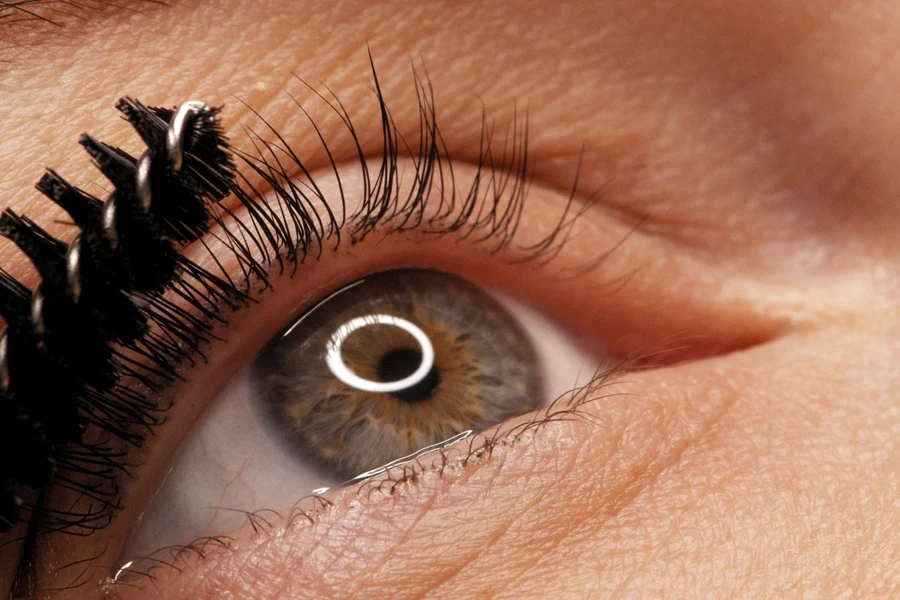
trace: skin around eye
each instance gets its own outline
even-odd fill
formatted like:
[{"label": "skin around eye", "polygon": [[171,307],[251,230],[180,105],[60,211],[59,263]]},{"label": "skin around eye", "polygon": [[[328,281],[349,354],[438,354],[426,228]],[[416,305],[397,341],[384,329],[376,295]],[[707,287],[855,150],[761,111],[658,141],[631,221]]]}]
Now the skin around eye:
[{"label": "skin around eye", "polygon": [[[218,335],[228,342],[217,344],[206,365],[192,369],[185,384],[168,390],[177,399],[165,426],[159,429],[153,441],[133,459],[132,477],[123,491],[123,509],[114,523],[99,535],[75,540],[54,536],[53,551],[40,557],[58,582],[72,574],[66,563],[53,566],[58,557],[82,555],[101,543],[105,549],[103,561],[94,561],[95,565],[120,565],[131,559],[121,554],[130,532],[170,467],[171,455],[224,383],[223,373],[232,373],[245,364],[266,341],[321,296],[357,278],[390,266],[439,269],[457,273],[478,283],[491,283],[513,296],[523,299],[587,341],[617,356],[627,356],[635,350],[671,345],[668,332],[682,332],[687,325],[695,336],[702,333],[701,342],[689,344],[695,358],[725,347],[735,348],[774,335],[781,323],[779,314],[761,315],[757,307],[745,300],[725,305],[715,300],[716,295],[704,292],[711,280],[696,279],[698,284],[673,295],[673,282],[694,272],[695,265],[691,256],[669,252],[652,236],[645,236],[601,210],[584,211],[571,234],[571,241],[538,270],[533,261],[523,261],[515,254],[494,253],[452,236],[418,237],[414,230],[405,235],[372,236],[340,251],[325,253],[314,263],[301,265],[296,272],[287,272],[274,283],[278,291],[261,297],[255,309],[238,312]],[[567,195],[553,189],[533,187],[524,206],[515,240],[526,247],[536,244],[556,228],[567,203]],[[344,198],[363,182],[359,175],[341,169],[340,184],[331,172],[314,178],[326,198]],[[240,505],[210,504],[211,489],[192,498],[203,508],[213,508],[215,518],[224,514],[247,518]],[[479,168],[456,162],[454,182],[462,188],[478,178]],[[641,296],[664,299],[667,307],[682,306],[683,310],[661,313],[660,304],[635,302]],[[217,252],[213,241],[199,248],[232,268],[227,253]],[[181,532],[177,523],[170,522],[184,511],[172,511],[160,521]],[[47,498],[50,506],[69,506],[72,500],[63,496]],[[614,293],[623,274],[637,273],[625,279],[629,294]],[[119,566],[106,568],[102,582],[114,577]],[[569,360],[560,360],[571,369],[594,373]],[[226,467],[230,483],[234,478],[234,462]],[[218,533],[229,528],[216,526],[203,532]],[[692,356],[681,349],[675,360]],[[569,389],[575,379],[570,377],[562,382]],[[242,528],[225,534],[243,536]],[[640,268],[654,260],[653,268]]]},{"label": "skin around eye", "polygon": [[[230,317],[231,324],[214,333],[223,340],[207,353],[207,362],[187,371],[186,383],[172,387],[159,402],[174,401],[165,425],[157,430],[153,442],[129,459],[131,477],[123,487],[123,507],[110,527],[89,538],[68,539],[54,535],[53,552],[41,556],[53,578],[61,581],[72,571],[53,564],[59,557],[80,555],[102,543],[105,557],[95,565],[123,564],[124,543],[169,469],[172,454],[227,381],[223,375],[241,370],[271,337],[324,295],[359,278],[391,267],[431,268],[453,273],[523,300],[570,331],[576,331],[585,346],[607,356],[627,356],[635,350],[670,346],[669,332],[683,332],[686,325],[715,344],[691,343],[691,353],[699,357],[722,346],[736,347],[775,333],[780,320],[774,315],[764,317],[747,301],[726,305],[711,301],[715,296],[703,293],[704,285],[684,289],[686,293],[672,295],[672,280],[692,273],[692,259],[665,251],[652,236],[637,235],[633,228],[600,210],[583,211],[571,230],[569,241],[545,263],[522,259],[514,248],[534,246],[558,229],[559,215],[565,214],[569,196],[551,188],[532,187],[523,206],[514,242],[505,252],[493,252],[463,237],[422,235],[413,230],[402,234],[378,235],[378,230],[355,244],[331,250],[270,280],[276,291],[260,295],[259,303]],[[325,199],[354,198],[365,182],[351,162],[339,167],[340,180],[330,171],[312,174]],[[210,241],[187,249],[188,256],[202,263],[203,256],[238,274],[240,266],[235,254],[218,249],[215,241],[223,236],[213,231]],[[596,367],[580,368],[591,361],[556,360],[548,370],[562,379],[560,390],[570,389],[581,375],[587,383]],[[484,171],[476,166],[454,163],[456,188],[463,190]],[[650,295],[684,309],[662,315],[655,303],[635,303],[635,295]],[[78,499],[61,494],[47,497],[48,506],[72,506]],[[640,273],[627,279],[631,295],[610,292],[621,284],[623,274]],[[414,164],[399,162],[398,173],[416,173]],[[244,515],[232,506],[217,505],[233,516]],[[196,499],[208,508],[211,492],[206,492]],[[109,567],[103,578],[114,577],[117,567]],[[277,212],[279,199],[274,196],[270,210]],[[689,357],[682,346],[675,359]],[[417,179],[406,177],[403,185],[411,185]],[[640,268],[655,258],[653,268]],[[708,316],[698,320],[692,316],[699,312]],[[605,310],[592,310],[600,301]]]}]

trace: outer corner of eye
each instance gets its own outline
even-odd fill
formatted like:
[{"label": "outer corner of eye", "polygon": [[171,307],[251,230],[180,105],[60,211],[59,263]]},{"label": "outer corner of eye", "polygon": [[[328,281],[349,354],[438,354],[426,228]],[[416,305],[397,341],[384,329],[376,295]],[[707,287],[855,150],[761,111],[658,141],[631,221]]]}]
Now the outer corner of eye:
[{"label": "outer corner of eye", "polygon": [[590,382],[601,362],[579,347],[572,336],[526,305],[457,277],[431,270],[391,270],[365,277],[326,297],[272,338],[246,368],[232,379],[182,444],[167,477],[130,541],[127,552],[138,555],[203,536],[222,534],[241,526],[249,511],[290,509],[301,496],[325,491],[397,463],[470,432],[479,432],[546,406],[564,394]]}]

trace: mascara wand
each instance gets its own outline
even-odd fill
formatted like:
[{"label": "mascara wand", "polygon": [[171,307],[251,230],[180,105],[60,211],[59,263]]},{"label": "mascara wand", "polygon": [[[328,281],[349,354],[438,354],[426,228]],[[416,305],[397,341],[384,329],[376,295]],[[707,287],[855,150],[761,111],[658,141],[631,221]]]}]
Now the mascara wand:
[{"label": "mascara wand", "polygon": [[[88,507],[74,512],[42,509],[51,529],[85,531],[103,527],[117,508],[115,478],[124,469],[122,444],[139,445],[150,428],[159,423],[155,404],[120,381],[131,375],[154,390],[154,378],[176,379],[174,364],[189,353],[184,347],[184,327],[202,331],[210,326],[166,295],[199,307],[204,290],[231,304],[244,302],[239,292],[179,254],[180,246],[198,239],[210,228],[211,207],[231,193],[236,169],[218,117],[221,109],[191,100],[174,110],[146,106],[126,96],[115,105],[148,146],[140,159],[85,134],[79,142],[115,189],[104,202],[71,184],[49,168],[35,187],[70,216],[80,231],[68,244],[50,235],[35,222],[8,209],[0,215],[0,234],[14,242],[36,268],[41,280],[33,291],[0,268],[0,313],[8,325],[0,335],[0,533],[11,530],[29,509],[20,497],[23,487],[41,490],[55,482],[85,497]],[[93,426],[106,435],[85,435]]]}]

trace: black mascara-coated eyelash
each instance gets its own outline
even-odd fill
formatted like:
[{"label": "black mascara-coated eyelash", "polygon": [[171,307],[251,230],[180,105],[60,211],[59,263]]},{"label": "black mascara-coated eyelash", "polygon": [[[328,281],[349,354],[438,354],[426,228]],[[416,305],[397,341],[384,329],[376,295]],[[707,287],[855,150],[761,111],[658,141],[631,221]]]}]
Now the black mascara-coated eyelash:
[{"label": "black mascara-coated eyelash", "polygon": [[[151,211],[143,210],[136,180],[142,161],[86,135],[80,140],[102,173],[114,184],[115,237],[104,226],[104,204],[48,169],[36,188],[66,211],[78,227],[83,285],[75,303],[66,270],[67,245],[51,237],[35,223],[8,210],[0,219],[0,232],[14,241],[30,258],[43,278],[38,292],[45,302],[43,334],[39,336],[32,316],[35,294],[0,269],[0,312],[8,322],[9,388],[0,409],[0,425],[31,444],[24,447],[0,430],[1,456],[26,458],[0,473],[0,526],[14,524],[20,510],[39,513],[35,534],[53,530],[84,535],[105,526],[119,507],[117,480],[127,469],[127,446],[140,446],[162,420],[166,408],[153,401],[159,388],[180,377],[179,366],[195,360],[212,340],[212,325],[252,302],[251,294],[272,287],[270,271],[292,275],[301,262],[345,243],[355,244],[371,234],[456,235],[495,254],[511,246],[522,215],[529,179],[526,120],[516,121],[497,146],[491,122],[484,118],[474,181],[465,191],[458,190],[449,153],[437,125],[432,88],[416,74],[415,83],[420,115],[418,140],[411,144],[401,135],[384,100],[373,65],[374,92],[380,111],[382,142],[379,167],[372,169],[346,108],[332,93],[330,99],[310,88],[339,117],[355,145],[363,187],[356,209],[350,212],[337,165],[322,132],[310,118],[338,183],[340,199],[326,198],[302,160],[272,126],[267,129],[274,142],[250,131],[256,154],[230,149],[220,128],[217,109],[206,108],[194,122],[184,146],[185,166],[175,174],[166,156],[165,137],[173,112],[124,98],[116,105],[148,146]],[[573,211],[575,186],[554,230],[533,245],[515,247],[517,261],[553,258],[582,211]],[[16,493],[23,485],[41,490],[49,484],[70,488],[87,501],[79,511],[18,505]],[[179,245],[193,241],[205,245],[204,236],[216,238],[238,262],[240,273],[227,272],[209,246],[205,246],[215,267],[207,270],[181,256]],[[414,165],[413,187],[401,189],[399,159],[407,156]],[[142,393],[120,384],[124,377],[137,379],[146,389]],[[235,173],[232,154],[242,161],[249,175]],[[36,399],[31,386],[54,386]],[[83,323],[70,317],[84,314]],[[219,202],[229,194],[234,202]]]}]

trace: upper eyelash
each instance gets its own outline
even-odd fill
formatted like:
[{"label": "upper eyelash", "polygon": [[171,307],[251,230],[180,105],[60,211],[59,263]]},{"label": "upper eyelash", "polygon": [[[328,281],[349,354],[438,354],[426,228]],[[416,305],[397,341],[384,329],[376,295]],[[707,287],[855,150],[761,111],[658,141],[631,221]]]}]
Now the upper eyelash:
[{"label": "upper eyelash", "polygon": [[[260,185],[238,171],[239,183],[227,187],[237,206],[216,204],[216,193],[203,200],[209,223],[197,224],[194,229],[168,231],[168,237],[177,241],[203,240],[201,233],[217,238],[237,260],[240,273],[229,273],[219,263],[210,271],[178,255],[178,275],[161,293],[139,294],[141,310],[152,327],[137,339],[112,344],[119,376],[137,378],[147,389],[141,395],[117,384],[99,393],[93,389],[82,409],[92,426],[106,430],[107,438],[102,444],[73,443],[57,450],[57,484],[96,500],[88,510],[79,513],[27,505],[26,512],[40,511],[31,532],[63,531],[82,535],[105,526],[119,508],[117,477],[128,469],[126,445],[139,446],[160,422],[167,407],[156,405],[153,398],[162,386],[181,377],[180,367],[203,357],[203,348],[213,341],[212,327],[216,322],[226,323],[230,314],[251,304],[253,289],[272,288],[271,271],[291,275],[309,257],[319,257],[325,250],[359,242],[377,230],[381,236],[414,232],[418,235],[457,235],[495,254],[512,247],[531,177],[527,149],[527,119],[515,119],[497,155],[494,129],[484,113],[478,157],[474,162],[478,173],[466,193],[458,193],[451,157],[437,124],[433,91],[427,78],[413,70],[420,120],[418,141],[410,144],[398,130],[383,96],[373,62],[374,94],[379,107],[383,140],[380,165],[374,173],[344,104],[329,90],[330,97],[308,88],[339,117],[355,144],[365,192],[357,210],[348,214],[338,166],[327,142],[315,122],[309,118],[340,186],[340,212],[316,185],[315,179],[287,142],[260,116],[274,142],[249,130],[255,155],[222,146],[223,153],[232,152]],[[516,260],[549,260],[558,253],[580,212],[573,209],[578,177],[556,226],[543,239],[531,245],[514,247]],[[166,112],[125,99],[118,106],[150,145],[164,123]],[[397,164],[402,155],[411,157],[415,185],[408,194],[401,191]],[[0,272],[0,289],[25,298],[31,293],[5,272]],[[46,194],[66,182],[52,170],[37,185]],[[111,151],[87,137],[97,159]],[[229,174],[223,172],[211,178],[210,187],[221,186]],[[280,199],[279,211],[265,199],[269,190]],[[24,219],[18,227],[40,232],[36,225]],[[128,164],[136,159],[115,149]],[[157,117],[156,132],[145,127]],[[182,309],[175,301],[186,302],[191,310]],[[115,419],[97,410],[113,410]]]}]

